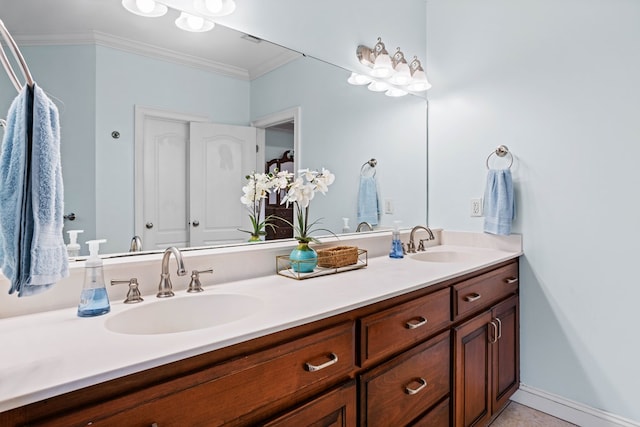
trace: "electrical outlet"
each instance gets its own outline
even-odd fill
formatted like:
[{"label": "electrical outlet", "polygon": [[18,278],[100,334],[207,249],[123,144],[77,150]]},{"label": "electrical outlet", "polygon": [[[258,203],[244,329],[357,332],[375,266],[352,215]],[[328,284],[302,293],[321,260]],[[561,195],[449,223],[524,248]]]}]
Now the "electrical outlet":
[{"label": "electrical outlet", "polygon": [[384,202],[384,213],[387,214],[393,214],[394,212],[394,207],[393,200],[389,199],[385,199]]},{"label": "electrical outlet", "polygon": [[472,198],[471,201],[471,216],[474,217],[481,217],[483,214],[483,208],[482,199],[480,198]]}]

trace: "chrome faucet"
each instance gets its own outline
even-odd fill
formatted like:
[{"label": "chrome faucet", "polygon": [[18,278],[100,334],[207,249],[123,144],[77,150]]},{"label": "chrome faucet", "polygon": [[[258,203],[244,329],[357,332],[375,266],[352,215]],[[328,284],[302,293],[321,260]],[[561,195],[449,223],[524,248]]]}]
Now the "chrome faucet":
[{"label": "chrome faucet", "polygon": [[178,265],[177,274],[179,276],[183,276],[187,274],[187,272],[184,266],[183,258],[181,252],[175,247],[171,246],[166,249],[162,258],[161,271],[161,277],[158,289],[157,297],[160,298],[170,297],[174,296],[174,292],[172,290],[172,285],[169,272],[169,264],[170,256],[172,252]]},{"label": "chrome faucet", "polygon": [[136,235],[132,238],[129,252],[135,252],[142,251],[142,241],[140,237]]},{"label": "chrome faucet", "polygon": [[415,243],[414,238],[415,232],[420,229],[425,230],[428,234],[428,238],[424,239],[420,239],[419,248],[416,250],[421,251],[425,251],[424,245],[424,241],[434,240],[435,238],[432,232],[429,227],[419,225],[412,228],[410,235],[410,239],[408,245],[408,253],[416,253]]},{"label": "chrome faucet", "polygon": [[371,224],[365,221],[359,223],[356,229],[356,232],[358,232],[362,231],[363,228],[368,228],[368,231],[373,231],[373,228]]}]

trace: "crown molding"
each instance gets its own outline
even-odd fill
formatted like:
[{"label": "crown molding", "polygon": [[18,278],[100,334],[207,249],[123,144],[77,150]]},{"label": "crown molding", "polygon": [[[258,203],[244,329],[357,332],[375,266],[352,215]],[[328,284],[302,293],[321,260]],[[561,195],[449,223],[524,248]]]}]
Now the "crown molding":
[{"label": "crown molding", "polygon": [[[254,77],[250,76],[249,71],[245,69],[164,48],[154,45],[142,42],[130,40],[125,38],[97,31],[96,32],[37,35],[15,35],[14,38],[19,45],[26,46],[76,45],[99,45],[162,60],[192,67],[219,74],[244,80],[249,80]],[[283,55],[278,56],[268,63],[274,63],[273,67],[258,75],[261,75],[284,63],[274,61]],[[265,69],[269,66],[263,66],[260,70]]]}]

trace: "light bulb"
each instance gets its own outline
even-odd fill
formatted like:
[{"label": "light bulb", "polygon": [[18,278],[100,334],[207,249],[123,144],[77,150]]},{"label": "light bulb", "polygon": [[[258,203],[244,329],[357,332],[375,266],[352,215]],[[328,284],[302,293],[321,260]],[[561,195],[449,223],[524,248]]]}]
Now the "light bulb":
[{"label": "light bulb", "polygon": [[214,28],[214,23],[199,16],[196,16],[185,12],[181,12],[180,16],[176,19],[175,24],[181,29],[186,31],[195,32],[203,32],[208,31]]},{"label": "light bulb", "polygon": [[205,0],[205,6],[207,10],[211,13],[218,13],[222,10],[223,6],[223,4],[222,0]]},{"label": "light bulb", "polygon": [[156,5],[154,0],[136,0],[135,2],[138,9],[142,12],[146,14],[147,14],[153,11]]},{"label": "light bulb", "polygon": [[187,26],[193,30],[198,30],[202,28],[204,24],[204,19],[200,17],[191,15],[188,15],[186,19]]},{"label": "light bulb", "polygon": [[368,89],[371,91],[377,92],[381,92],[385,91],[389,89],[389,85],[385,82],[379,81],[373,81],[368,85]]},{"label": "light bulb", "polygon": [[350,77],[348,79],[348,83],[354,85],[364,85],[369,83],[373,80],[371,78],[365,75],[360,74],[353,72],[352,72]]}]

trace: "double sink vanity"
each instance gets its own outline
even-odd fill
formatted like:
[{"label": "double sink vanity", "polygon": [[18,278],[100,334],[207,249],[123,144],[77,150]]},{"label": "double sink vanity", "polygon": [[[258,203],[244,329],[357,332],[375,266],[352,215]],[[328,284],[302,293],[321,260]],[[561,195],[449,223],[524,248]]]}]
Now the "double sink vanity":
[{"label": "double sink vanity", "polygon": [[[147,294],[140,304],[112,303],[111,314],[93,318],[76,318],[75,307],[0,319],[4,358],[0,370],[0,426],[38,425],[47,426],[257,426],[402,426],[458,426],[485,425],[519,386],[518,293],[518,258],[522,253],[521,237],[435,231],[436,239],[425,251],[407,255],[404,259],[389,259],[385,254],[390,242],[389,233],[352,237],[354,243],[370,251],[367,268],[299,281],[273,274],[222,283],[203,283],[205,291],[194,295],[177,289],[173,298],[159,299]],[[272,253],[261,255],[257,248],[254,257],[273,257]]]}]

